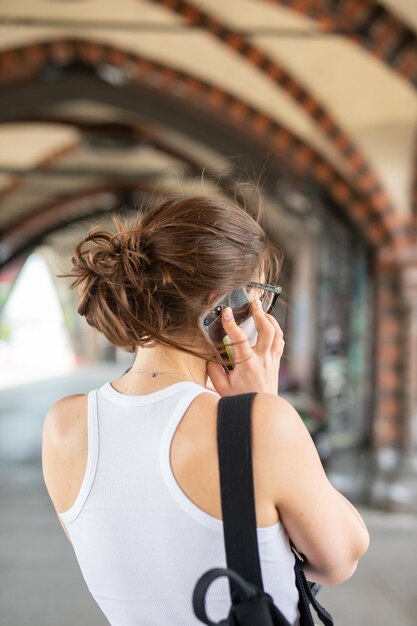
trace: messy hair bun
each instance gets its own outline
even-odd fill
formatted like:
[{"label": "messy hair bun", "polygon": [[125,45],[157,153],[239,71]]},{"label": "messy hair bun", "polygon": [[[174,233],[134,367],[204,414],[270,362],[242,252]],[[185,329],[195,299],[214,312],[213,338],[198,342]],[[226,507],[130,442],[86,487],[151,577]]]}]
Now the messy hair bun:
[{"label": "messy hair bun", "polygon": [[[69,288],[76,288],[79,301],[78,313],[86,318],[88,324],[103,333],[110,342],[128,352],[135,352],[139,346],[149,346],[161,343],[210,360],[218,360],[218,351],[210,349],[210,354],[204,355],[192,349],[192,337],[201,333],[196,321],[210,310],[209,295],[215,293],[220,296],[235,288],[246,285],[249,280],[257,280],[263,274],[266,282],[276,282],[282,262],[282,253],[268,238],[260,224],[240,206],[233,202],[219,197],[188,195],[176,195],[142,212],[138,212],[131,223],[117,215],[112,215],[116,233],[111,233],[99,226],[93,227],[75,249],[70,272],[58,276],[75,278]],[[185,343],[186,336],[191,343]]]}]

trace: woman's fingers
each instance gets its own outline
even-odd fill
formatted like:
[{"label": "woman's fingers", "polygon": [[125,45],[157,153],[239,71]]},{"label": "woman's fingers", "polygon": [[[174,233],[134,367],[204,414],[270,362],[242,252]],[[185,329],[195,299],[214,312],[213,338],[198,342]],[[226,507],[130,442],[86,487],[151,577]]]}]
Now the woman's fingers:
[{"label": "woman's fingers", "polygon": [[266,313],[264,314],[269,320],[275,328],[275,335],[272,344],[271,348],[271,352],[276,352],[274,353],[282,354],[284,347],[285,343],[282,330],[279,323],[273,315]]},{"label": "woman's fingers", "polygon": [[[227,318],[225,315],[226,309],[222,310],[222,322],[224,330],[226,331],[231,341],[234,345],[232,346],[234,359],[240,361],[249,360],[253,354],[247,335],[236,323],[233,316],[233,311],[231,317]],[[234,343],[239,342],[241,343]]]},{"label": "woman's fingers", "polygon": [[257,330],[257,340],[256,345],[252,349],[245,333],[235,322],[233,316],[229,320],[225,316],[225,310],[222,314],[222,323],[224,328],[229,336],[232,343],[241,342],[233,345],[233,349],[236,360],[249,360],[255,350],[258,354],[267,352],[282,353],[284,344],[283,333],[277,321],[272,315],[265,313],[262,307],[255,307],[255,303],[251,304],[251,312],[254,318]]},{"label": "woman's fingers", "polygon": [[262,308],[257,308],[252,304],[251,313],[255,322],[258,336],[256,346],[252,348],[244,330],[237,325],[233,317],[225,318],[226,309],[222,313],[221,321],[224,329],[232,345],[234,358],[238,363],[230,372],[226,371],[221,363],[207,361],[207,372],[215,389],[222,397],[226,395],[244,393],[251,391],[263,392],[276,394],[277,390],[280,359],[283,351],[284,343],[283,334],[278,322],[272,315],[264,312]]},{"label": "woman's fingers", "polygon": [[227,394],[228,389],[229,385],[228,376],[223,367],[220,363],[216,363],[212,361],[208,361],[206,367],[207,372],[212,384],[217,392],[222,396]]},{"label": "woman's fingers", "polygon": [[257,308],[253,302],[251,307],[258,333],[257,341],[254,349],[257,353],[270,351],[275,335],[275,328],[271,323],[268,316],[261,307]]},{"label": "woman's fingers", "polygon": [[208,374],[205,386],[207,389],[218,393],[212,381],[210,376]]}]

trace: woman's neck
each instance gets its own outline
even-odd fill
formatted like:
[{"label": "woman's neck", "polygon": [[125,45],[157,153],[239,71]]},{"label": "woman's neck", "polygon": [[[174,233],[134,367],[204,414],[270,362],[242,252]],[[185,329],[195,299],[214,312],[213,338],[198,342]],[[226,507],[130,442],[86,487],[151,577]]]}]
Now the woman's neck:
[{"label": "woman's neck", "polygon": [[[135,360],[130,369],[122,378],[125,384],[132,388],[136,386],[141,389],[145,385],[161,388],[177,382],[189,380],[205,387],[207,381],[206,360],[183,352],[179,350],[168,349],[159,345],[151,348],[139,348]],[[156,375],[152,374],[156,371]]]}]

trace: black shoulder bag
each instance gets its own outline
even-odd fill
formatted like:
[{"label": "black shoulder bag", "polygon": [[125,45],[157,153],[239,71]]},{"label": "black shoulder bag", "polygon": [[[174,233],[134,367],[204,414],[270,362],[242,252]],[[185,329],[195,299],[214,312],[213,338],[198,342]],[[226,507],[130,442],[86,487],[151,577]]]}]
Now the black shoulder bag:
[{"label": "black shoulder bag", "polygon": [[[271,595],[264,591],[259,556],[257,537],[253,479],[251,437],[251,407],[256,391],[232,396],[224,396],[219,400],[217,420],[217,434],[223,525],[227,568],[213,568],[204,573],[198,580],[193,590],[192,601],[194,613],[198,619],[208,626],[292,626],[275,604]],[[294,570],[299,597],[300,626],[315,626],[310,609],[311,602],[324,626],[334,626],[333,618],[318,602],[315,596],[322,585],[306,581],[303,569],[304,560],[290,541],[291,548],[295,556]],[[228,616],[220,622],[214,622],[208,618],[205,605],[207,589],[215,579],[222,576],[228,576],[232,604]]]}]

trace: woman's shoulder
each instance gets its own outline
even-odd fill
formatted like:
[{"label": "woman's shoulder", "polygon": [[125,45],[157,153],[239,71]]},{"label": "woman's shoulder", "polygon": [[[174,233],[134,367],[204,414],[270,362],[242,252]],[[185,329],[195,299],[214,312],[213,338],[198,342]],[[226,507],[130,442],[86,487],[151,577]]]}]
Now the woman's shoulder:
[{"label": "woman's shoulder", "polygon": [[85,422],[88,398],[88,394],[69,394],[55,401],[49,408],[45,414],[43,436],[57,443],[71,435],[74,431],[79,429]]},{"label": "woman's shoulder", "polygon": [[67,408],[81,402],[85,401],[88,397],[88,393],[83,394],[79,393],[77,394],[70,394],[62,397],[55,401],[49,408],[47,414],[61,414]]},{"label": "woman's shoulder", "polygon": [[42,470],[44,481],[52,501],[57,512],[65,511],[71,506],[80,485],[87,461],[88,443],[88,424],[87,420],[88,402],[88,394],[72,394],[61,398],[52,404],[47,411],[44,421],[42,437]]},{"label": "woman's shoulder", "polygon": [[317,479],[323,482],[328,483],[324,470],[312,437],[300,415],[290,402],[281,396],[267,393],[260,393],[255,395],[252,411],[252,421],[253,445],[256,455],[263,460],[263,464],[271,477],[272,496],[275,500],[276,505],[288,496],[293,497],[295,484],[291,484],[291,477],[298,475],[299,468],[308,458],[311,464],[311,470]]},{"label": "woman's shoulder", "polygon": [[258,422],[262,432],[270,432],[282,436],[286,435],[290,437],[296,434],[298,429],[305,429],[304,423],[301,417],[295,408],[284,398],[276,394],[268,393],[257,393],[254,398],[252,408],[252,416],[256,426]]},{"label": "woman's shoulder", "polygon": [[[278,395],[266,393],[257,393],[254,399],[252,407],[252,443],[254,460],[259,464],[260,471],[268,480],[268,492],[277,509],[285,508],[289,500],[297,498],[299,479],[305,480],[307,484],[314,475],[315,481],[329,483],[326,476],[313,440],[303,420],[295,408],[284,398]],[[301,467],[305,468],[309,464],[310,477],[306,477],[299,471]]]}]

